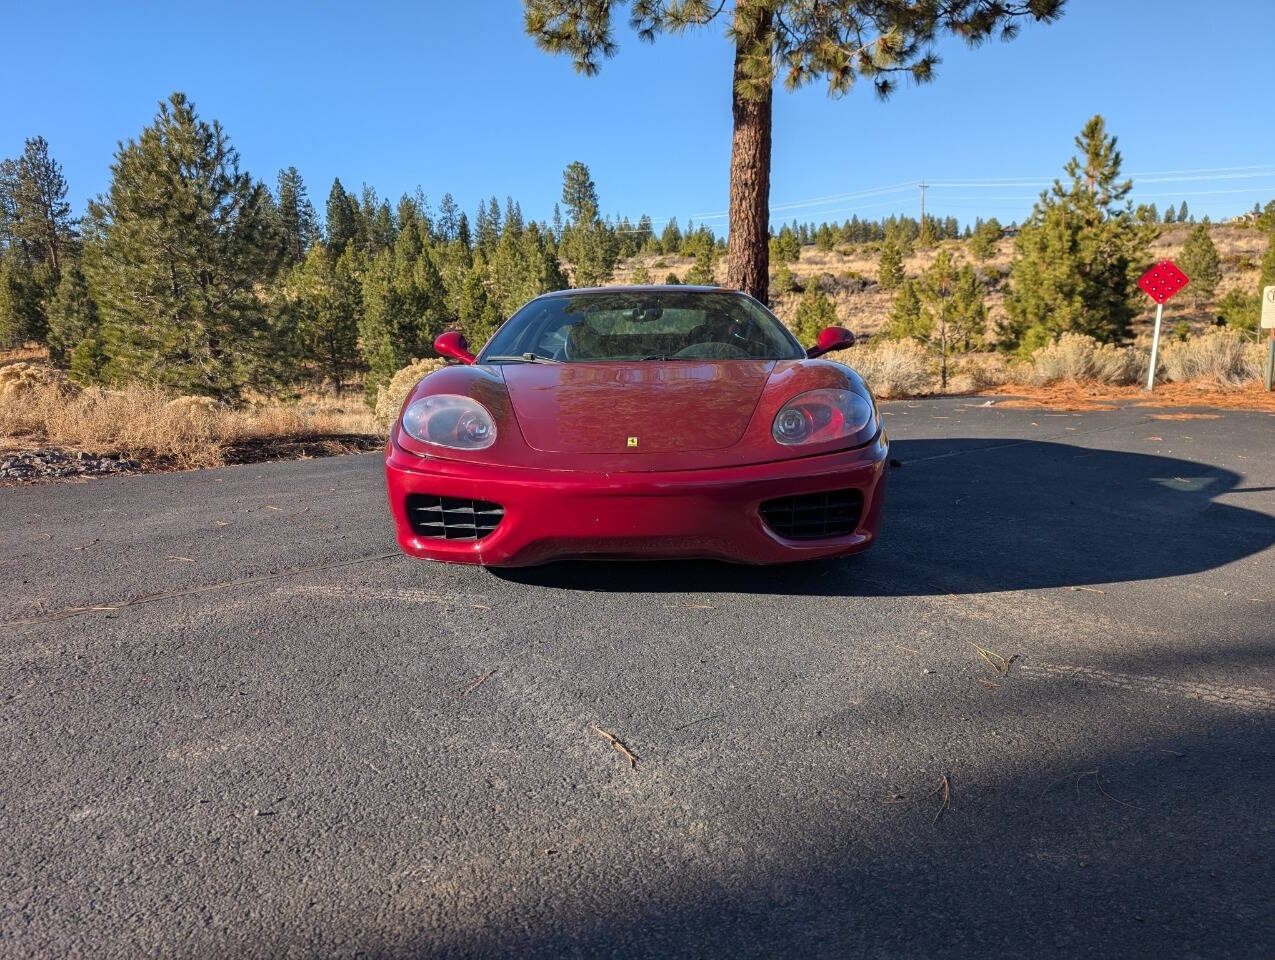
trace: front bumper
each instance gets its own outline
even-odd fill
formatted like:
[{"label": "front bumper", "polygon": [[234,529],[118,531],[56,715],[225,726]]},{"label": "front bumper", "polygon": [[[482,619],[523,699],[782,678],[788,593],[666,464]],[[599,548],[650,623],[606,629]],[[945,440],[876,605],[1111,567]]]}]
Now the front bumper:
[{"label": "front bumper", "polygon": [[[501,467],[417,456],[390,444],[385,461],[388,497],[400,547],[409,555],[449,562],[504,566],[531,565],[568,557],[629,558],[707,558],[752,564],[772,564],[852,554],[866,549],[877,539],[889,443],[882,432],[871,444],[850,451],[739,467],[657,472],[590,473],[562,470]],[[860,490],[864,501],[856,529],[849,535],[817,540],[788,540],[775,533],[761,519],[759,504],[772,498],[844,489]],[[495,530],[480,540],[445,540],[417,535],[409,521],[406,502],[411,494],[498,502],[505,515]]]}]

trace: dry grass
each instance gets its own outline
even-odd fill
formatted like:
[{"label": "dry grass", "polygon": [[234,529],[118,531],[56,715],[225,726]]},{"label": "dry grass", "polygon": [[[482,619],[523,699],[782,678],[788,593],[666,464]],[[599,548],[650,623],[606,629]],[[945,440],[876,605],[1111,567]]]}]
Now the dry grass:
[{"label": "dry grass", "polygon": [[863,378],[875,395],[885,399],[912,396],[933,392],[935,388],[931,356],[923,346],[916,341],[908,339],[896,341],[886,340],[875,344],[860,346],[830,355],[830,357],[853,367]]},{"label": "dry grass", "polygon": [[234,409],[204,397],[174,397],[155,387],[137,384],[118,390],[80,388],[42,367],[5,364],[0,371],[0,447],[56,446],[102,454],[124,454],[147,461],[184,468],[219,465],[233,459],[256,459],[292,445],[291,455],[328,452],[324,440],[340,446],[340,439],[365,439],[376,432],[370,413],[357,397],[345,402],[333,397],[313,396],[288,404],[260,397]]},{"label": "dry grass", "polygon": [[1038,386],[1046,386],[1060,381],[1079,382],[1095,382],[1104,384],[1123,385],[1135,383],[1144,375],[1148,359],[1143,351],[1100,343],[1090,336],[1069,333],[1061,336],[1058,341],[1036,350],[1032,356],[1029,382]]},{"label": "dry grass", "polygon": [[373,419],[377,429],[384,433],[388,433],[398,415],[407,396],[418,382],[428,374],[447,365],[443,358],[425,358],[416,360],[396,373],[387,385],[378,389]]},{"label": "dry grass", "polygon": [[1181,342],[1171,342],[1164,345],[1161,354],[1164,378],[1174,382],[1204,382],[1226,387],[1236,386],[1263,376],[1266,349],[1264,344],[1255,344],[1242,338],[1236,331],[1216,330]]}]

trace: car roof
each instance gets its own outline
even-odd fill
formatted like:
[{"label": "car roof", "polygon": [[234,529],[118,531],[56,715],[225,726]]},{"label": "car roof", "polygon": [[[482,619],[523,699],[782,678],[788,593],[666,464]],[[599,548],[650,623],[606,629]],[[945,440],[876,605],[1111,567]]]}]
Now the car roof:
[{"label": "car roof", "polygon": [[571,288],[547,292],[534,299],[550,298],[583,294],[653,293],[695,293],[740,294],[741,291],[715,286],[671,284],[625,285],[614,285],[580,288]]}]

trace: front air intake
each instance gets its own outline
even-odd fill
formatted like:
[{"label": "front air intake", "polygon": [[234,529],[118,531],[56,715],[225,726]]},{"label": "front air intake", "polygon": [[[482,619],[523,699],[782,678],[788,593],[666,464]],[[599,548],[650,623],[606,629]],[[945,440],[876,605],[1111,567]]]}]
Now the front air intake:
[{"label": "front air intake", "polygon": [[406,508],[410,525],[414,533],[421,537],[451,540],[481,540],[494,531],[501,521],[504,513],[503,507],[493,502],[418,494],[412,494],[407,497]]},{"label": "front air intake", "polygon": [[793,540],[807,540],[843,537],[852,534],[858,526],[863,506],[862,491],[852,489],[782,497],[762,502],[760,512],[763,520],[778,536]]}]

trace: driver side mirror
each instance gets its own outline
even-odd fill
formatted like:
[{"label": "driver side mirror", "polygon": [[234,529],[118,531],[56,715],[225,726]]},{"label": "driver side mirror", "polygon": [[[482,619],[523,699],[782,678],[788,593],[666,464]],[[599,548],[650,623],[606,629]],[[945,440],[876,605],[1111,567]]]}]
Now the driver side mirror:
[{"label": "driver side mirror", "polygon": [[439,355],[457,360],[465,364],[474,364],[476,359],[474,354],[470,352],[465,336],[457,331],[448,331],[439,335],[434,342],[434,348]]},{"label": "driver side mirror", "polygon": [[854,345],[856,341],[855,335],[849,330],[843,327],[829,326],[820,331],[815,345],[807,349],[808,358],[814,358],[835,350],[845,349]]}]

